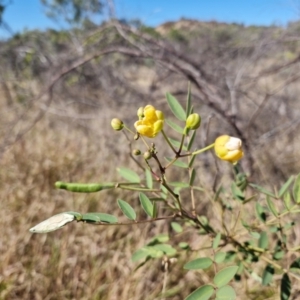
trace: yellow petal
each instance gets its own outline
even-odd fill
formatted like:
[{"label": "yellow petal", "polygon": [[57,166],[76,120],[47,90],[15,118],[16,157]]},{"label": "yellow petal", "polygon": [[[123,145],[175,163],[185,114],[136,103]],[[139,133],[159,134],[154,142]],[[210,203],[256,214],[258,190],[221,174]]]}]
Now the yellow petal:
[{"label": "yellow petal", "polygon": [[151,137],[149,138],[153,137],[153,131],[152,127],[145,125],[138,125],[136,128],[137,132],[142,135],[144,136]]},{"label": "yellow petal", "polygon": [[164,120],[164,116],[163,112],[162,112],[158,110],[156,110],[156,115],[158,120]]},{"label": "yellow petal", "polygon": [[152,124],[157,121],[157,118],[155,108],[152,106],[148,105],[144,110],[144,120],[145,120],[152,123]]},{"label": "yellow petal", "polygon": [[159,120],[155,122],[153,128],[153,132],[155,137],[162,129],[163,127],[163,121],[161,120]]}]

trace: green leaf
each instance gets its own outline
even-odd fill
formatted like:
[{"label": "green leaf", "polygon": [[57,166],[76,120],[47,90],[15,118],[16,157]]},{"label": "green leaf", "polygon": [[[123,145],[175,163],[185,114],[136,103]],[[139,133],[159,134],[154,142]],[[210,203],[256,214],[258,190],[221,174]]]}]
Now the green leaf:
[{"label": "green leaf", "polygon": [[218,252],[215,254],[214,261],[217,263],[221,263],[225,260],[227,253],[223,252]]},{"label": "green leaf", "polygon": [[156,249],[153,247],[146,246],[138,250],[133,254],[131,258],[133,262],[136,262],[142,259],[145,259],[149,257],[155,258],[159,258],[163,256],[165,254],[160,250]]},{"label": "green leaf", "polygon": [[236,295],[235,291],[231,286],[227,285],[225,285],[216,291],[216,300],[232,300],[236,299]]},{"label": "green leaf", "polygon": [[278,213],[276,209],[273,200],[274,202],[273,198],[272,201],[268,195],[267,197],[267,205],[269,209],[275,217],[278,217]]},{"label": "green leaf", "polygon": [[[172,164],[175,166],[183,168],[187,168],[189,167],[188,164],[185,163],[179,160],[177,160]],[[164,158],[169,162],[173,160],[172,158],[166,157]]]},{"label": "green leaf", "polygon": [[264,188],[258,185],[254,184],[248,184],[251,186],[262,193],[266,195],[268,195],[272,197],[272,198],[276,198],[275,194],[274,194],[270,192]]},{"label": "green leaf", "polygon": [[181,249],[186,250],[190,248],[189,244],[185,242],[180,242],[178,245]]},{"label": "green leaf", "polygon": [[219,199],[220,194],[224,192],[224,189],[222,185],[217,189],[217,190],[214,196],[213,202],[214,201],[220,200]]},{"label": "green leaf", "polygon": [[256,201],[256,212],[258,219],[259,219],[263,222],[265,223],[267,218],[266,214],[263,208],[258,201],[257,203]]},{"label": "green leaf", "polygon": [[177,233],[181,233],[183,230],[182,226],[178,223],[176,222],[171,222],[171,226],[173,230]]},{"label": "green leaf", "polygon": [[276,251],[273,255],[273,259],[276,260],[280,260],[284,257],[285,253],[283,250],[278,250],[280,251]]},{"label": "green leaf", "polygon": [[175,187],[175,189],[173,191],[174,193],[179,195],[180,190],[181,192],[182,187]]},{"label": "green leaf", "polygon": [[202,258],[200,258],[193,260],[189,262],[184,265],[184,269],[191,270],[201,269],[205,269],[209,268],[212,264],[213,262],[210,258],[206,257]]},{"label": "green leaf", "polygon": [[219,288],[225,285],[232,280],[238,269],[238,266],[231,266],[223,269],[216,274],[213,280],[214,284]]},{"label": "green leaf", "polygon": [[159,250],[163,252],[164,252],[165,255],[170,256],[174,256],[176,254],[177,250],[170,245],[168,244],[156,244],[158,245],[154,245],[153,248],[157,249],[155,250]]},{"label": "green leaf", "polygon": [[82,219],[82,214],[77,212],[71,211],[69,211],[65,213],[70,214],[74,216],[77,221],[83,220]]},{"label": "green leaf", "polygon": [[139,196],[141,204],[144,210],[148,216],[153,217],[153,205],[149,199],[144,193],[140,193]]},{"label": "green leaf", "polygon": [[175,187],[188,188],[190,187],[188,183],[182,182],[171,182],[168,184]]},{"label": "green leaf", "polygon": [[228,251],[227,250],[226,255],[224,262],[231,262],[235,260],[236,256],[237,255],[235,251]]},{"label": "green leaf", "polygon": [[158,211],[158,207],[157,202],[152,201],[153,209],[153,218],[157,218]]},{"label": "green leaf", "polygon": [[139,183],[141,181],[139,175],[135,172],[130,169],[121,167],[123,168],[117,168],[117,170],[122,177],[130,182],[137,183]]},{"label": "green leaf", "polygon": [[[179,149],[179,148],[181,144],[181,142],[173,139],[172,138],[168,138],[170,142],[174,147]],[[187,149],[188,148],[184,145],[183,144],[182,149],[186,151]]]},{"label": "green leaf", "polygon": [[294,179],[294,176],[292,175],[281,188],[279,191],[278,197],[281,198],[285,193],[288,189],[292,183]]},{"label": "green leaf", "polygon": [[273,276],[275,271],[273,266],[271,265],[267,265],[265,269],[264,270],[262,277],[262,285],[266,286],[270,284],[272,282]]},{"label": "green leaf", "polygon": [[189,151],[192,147],[196,136],[196,132],[198,131],[194,130],[191,136],[187,146],[187,150]]},{"label": "green leaf", "polygon": [[256,239],[259,239],[260,238],[260,234],[257,232],[250,232],[251,236]]},{"label": "green leaf", "polygon": [[297,258],[290,266],[290,271],[294,271],[295,272],[300,273],[300,258]]},{"label": "green leaf", "polygon": [[96,213],[86,213],[82,215],[82,220],[88,222],[98,222],[113,223],[117,223],[118,221],[118,219],[114,216],[109,214],[103,213],[98,213],[94,212]]},{"label": "green leaf", "polygon": [[159,234],[154,237],[152,239],[147,245],[155,245],[159,243],[164,243],[169,241],[169,235],[167,234]]},{"label": "green leaf", "polygon": [[293,190],[293,196],[294,200],[296,203],[300,203],[300,173],[299,173],[296,178],[294,183]]},{"label": "green leaf", "polygon": [[283,300],[288,300],[291,294],[291,282],[289,278],[288,274],[285,273],[282,278],[281,282],[280,299]]},{"label": "green leaf", "polygon": [[264,230],[262,233],[261,231],[260,237],[258,241],[258,247],[263,249],[267,249],[268,247],[268,236],[266,232]]},{"label": "green leaf", "polygon": [[174,130],[180,134],[183,134],[184,130],[185,129],[181,127],[172,121],[168,119],[165,120],[165,121],[167,124],[168,125]]},{"label": "green leaf", "polygon": [[208,300],[213,295],[214,291],[214,290],[213,286],[209,285],[204,285],[193,292],[184,300]]},{"label": "green leaf", "polygon": [[196,172],[194,168],[191,170],[189,184],[189,186],[193,186],[196,175]]},{"label": "green leaf", "polygon": [[218,233],[214,239],[213,242],[213,246],[212,244],[213,249],[216,249],[219,245],[221,238],[221,233]]},{"label": "green leaf", "polygon": [[202,191],[202,192],[206,190],[205,189],[197,186],[193,186],[194,191],[195,190]]},{"label": "green leaf", "polygon": [[244,194],[236,184],[235,182],[232,182],[231,186],[231,190],[234,198],[238,200],[243,201],[245,200],[245,198]]},{"label": "green leaf", "polygon": [[150,257],[155,258],[160,258],[164,255],[163,251],[159,250],[161,249],[156,249],[155,247],[151,246],[145,246],[144,249],[145,247],[148,251]]},{"label": "green leaf", "polygon": [[192,155],[190,161],[188,165],[190,169],[192,167],[196,157],[196,155]]},{"label": "green leaf", "polygon": [[126,217],[130,219],[131,220],[136,220],[136,214],[133,208],[126,202],[120,199],[117,200],[117,201],[120,208]]},{"label": "green leaf", "polygon": [[167,199],[168,193],[169,193],[167,189],[162,185],[160,185],[160,188],[162,192],[160,195],[163,199]]},{"label": "green leaf", "polygon": [[142,248],[140,249],[139,249],[135,252],[132,254],[131,259],[134,262],[136,262],[140,260],[145,259],[150,256],[149,253],[149,252],[146,248]]},{"label": "green leaf", "polygon": [[287,210],[290,211],[291,207],[292,207],[291,200],[291,196],[289,192],[288,192],[284,194],[284,200],[283,198],[284,202],[284,205]]},{"label": "green leaf", "polygon": [[168,104],[170,108],[173,113],[179,120],[184,121],[186,120],[186,114],[184,110],[181,105],[175,97],[169,93],[166,93],[166,96]]},{"label": "green leaf", "polygon": [[187,98],[186,105],[186,119],[191,113],[191,108],[192,110],[191,103],[191,86],[189,81],[188,88]]},{"label": "green leaf", "polygon": [[150,189],[154,188],[153,187],[153,180],[151,172],[149,169],[146,169],[145,172],[146,182],[146,186]]}]

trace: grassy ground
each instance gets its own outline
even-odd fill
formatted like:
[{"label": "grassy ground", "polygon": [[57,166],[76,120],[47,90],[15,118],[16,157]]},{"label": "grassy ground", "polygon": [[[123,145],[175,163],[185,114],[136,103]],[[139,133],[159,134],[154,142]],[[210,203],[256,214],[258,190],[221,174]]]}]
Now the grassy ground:
[{"label": "grassy ground", "polygon": [[[0,225],[3,229],[0,247],[1,258],[0,299],[137,299],[158,299],[166,281],[169,299],[182,299],[194,289],[209,280],[210,272],[188,272],[183,270],[183,264],[198,253],[188,253],[180,257],[168,274],[161,271],[161,261],[156,261],[135,271],[137,264],[131,263],[131,254],[158,233],[170,233],[173,239],[188,242],[195,250],[205,243],[206,239],[189,230],[177,238],[168,221],[164,221],[133,226],[94,226],[81,223],[73,223],[58,231],[47,234],[33,234],[28,231],[30,227],[59,212],[68,211],[90,212],[95,211],[112,213],[124,220],[115,200],[120,197],[136,207],[140,218],[147,218],[138,206],[137,194],[115,191],[105,191],[94,194],[75,194],[53,188],[56,180],[79,182],[95,182],[119,180],[116,170],[117,166],[135,166],[128,157],[127,141],[123,134],[111,131],[109,121],[113,113],[109,110],[101,113],[100,118],[90,122],[90,126],[96,131],[90,130],[59,117],[48,115],[19,142],[13,145],[2,157],[0,176],[1,198]],[[198,201],[198,213],[211,215],[205,194],[196,197]],[[209,182],[210,175],[206,171],[199,176],[204,185]],[[244,288],[236,282],[235,287],[238,291]],[[177,175],[169,174],[169,178],[179,179]],[[259,299],[254,290],[254,299]]]},{"label": "grassy ground", "polygon": [[[123,134],[114,132],[110,127],[110,120],[114,117],[122,117],[132,128],[138,107],[148,104],[152,98],[157,99],[155,103],[162,110],[167,108],[163,96],[165,92],[179,87],[185,89],[187,82],[175,74],[165,85],[159,87],[152,93],[148,87],[157,74],[150,68],[132,64],[120,70],[113,66],[114,72],[124,71],[124,77],[138,92],[143,91],[144,98],[140,101],[137,95],[134,100],[128,95],[113,100],[95,90],[98,108],[83,110],[79,103],[72,111],[71,105],[72,95],[61,96],[56,92],[54,104],[45,116],[17,142],[12,144],[3,153],[0,163],[0,226],[2,234],[0,241],[0,300],[23,299],[60,299],[144,300],[161,299],[160,294],[165,284],[169,299],[182,300],[193,290],[209,281],[213,271],[183,271],[184,262],[204,254],[197,251],[184,253],[171,268],[169,274],[161,271],[161,261],[157,260],[136,270],[137,264],[131,261],[132,253],[160,233],[170,233],[174,242],[179,240],[189,243],[193,249],[199,249],[207,240],[188,228],[182,235],[176,235],[171,229],[169,221],[142,224],[134,226],[94,226],[81,223],[72,223],[58,231],[47,234],[31,234],[28,229],[56,213],[67,211],[111,213],[125,220],[117,205],[117,197],[129,202],[136,210],[141,219],[147,217],[139,207],[137,194],[112,190],[94,194],[75,194],[53,188],[56,181],[93,182],[118,181],[116,167],[123,166],[139,169],[129,157],[128,141]],[[252,137],[255,175],[255,182],[269,185],[273,189],[275,184],[282,183],[292,174],[298,173],[300,168],[299,151],[299,138],[295,130],[300,111],[296,84],[274,96],[265,109],[257,110],[263,97],[256,95],[267,93],[268,89],[279,84],[276,80],[262,78],[256,91],[251,91],[246,95],[251,101],[244,100],[240,106],[238,121],[244,123],[245,132]],[[38,111],[37,106],[26,112],[26,102],[8,103],[0,92],[0,135],[11,133],[7,138],[9,143],[20,131],[32,123]],[[210,209],[209,199],[217,169],[213,154],[204,154],[202,160],[197,163],[199,184],[208,192],[197,194],[197,214],[207,215],[217,223],[218,212]],[[233,285],[241,299],[278,299],[278,282],[264,289],[248,275],[246,284],[237,281]],[[228,128],[221,116],[217,116],[197,98],[195,102],[195,110],[201,114],[204,129],[210,124],[209,139],[224,133]],[[229,166],[223,163],[218,165],[220,171],[227,178],[231,176]],[[207,132],[203,131],[195,142],[197,147],[203,147]],[[171,181],[181,180],[183,176],[176,171],[166,174]],[[79,86],[68,88],[80,98],[85,89]],[[27,113],[17,126],[8,126],[22,112]],[[258,122],[251,128],[246,127],[254,112]],[[159,155],[163,156],[166,152],[162,148],[162,140],[158,138]],[[299,245],[299,235],[296,229],[290,236]],[[262,272],[262,265],[255,265],[256,272]],[[118,90],[115,86],[105,89]],[[145,96],[148,91],[149,99]],[[290,125],[289,119],[294,120]]]}]

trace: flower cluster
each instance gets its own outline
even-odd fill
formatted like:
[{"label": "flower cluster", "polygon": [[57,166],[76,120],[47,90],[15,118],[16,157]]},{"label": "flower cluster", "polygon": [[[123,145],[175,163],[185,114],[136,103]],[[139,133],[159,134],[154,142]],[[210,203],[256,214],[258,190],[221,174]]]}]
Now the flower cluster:
[{"label": "flower cluster", "polygon": [[[140,119],[133,124],[137,133],[134,138],[137,139],[139,135],[145,136],[149,138],[155,138],[159,132],[162,131],[164,123],[164,114],[160,111],[155,109],[155,107],[151,105],[146,105],[148,106],[138,108],[137,115]],[[214,148],[216,156],[222,160],[227,161],[234,164],[242,158],[244,154],[242,148],[242,142],[239,138],[233,137],[226,135],[222,135],[217,138],[214,143],[202,149],[200,149],[188,154],[189,155],[197,155],[212,148]],[[192,113],[186,118],[186,122],[185,129],[182,136],[186,136],[187,130],[196,130],[200,127],[201,123],[201,117],[196,113]],[[114,130],[119,131],[124,128],[134,133],[125,126],[121,120],[115,118],[111,121],[111,125]],[[133,155],[139,155],[141,154],[140,150],[135,150]],[[152,155],[146,155],[145,159],[150,159]]]},{"label": "flower cluster", "polygon": [[139,134],[150,138],[154,138],[163,128],[164,120],[164,116],[162,112],[158,110],[156,110],[152,105],[148,105],[144,108],[140,108],[138,111],[139,120],[135,122],[134,126],[135,126],[136,130]]}]

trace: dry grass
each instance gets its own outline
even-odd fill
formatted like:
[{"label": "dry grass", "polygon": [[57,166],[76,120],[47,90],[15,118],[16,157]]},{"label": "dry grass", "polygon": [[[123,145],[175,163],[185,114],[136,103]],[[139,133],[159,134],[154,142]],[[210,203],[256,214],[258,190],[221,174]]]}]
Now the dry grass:
[{"label": "dry grass", "polygon": [[[99,119],[89,121],[90,130],[58,116],[46,115],[22,140],[11,147],[2,158],[0,174],[1,200],[0,225],[3,229],[0,246],[1,260],[0,294],[2,299],[130,299],[160,299],[165,273],[161,272],[160,261],[156,261],[135,271],[136,265],[130,261],[131,254],[158,233],[169,232],[175,240],[186,241],[197,250],[206,240],[189,230],[182,236],[176,238],[170,228],[168,222],[159,222],[134,226],[114,226],[104,227],[73,223],[56,232],[45,234],[31,234],[28,229],[39,222],[56,213],[70,210],[82,212],[95,211],[112,213],[122,218],[116,203],[116,198],[121,197],[137,207],[137,195],[115,191],[105,191],[95,194],[75,194],[54,189],[54,182],[58,180],[86,182],[94,182],[118,180],[115,169],[118,166],[135,166],[128,158],[127,141],[123,135],[110,130],[109,121],[113,113],[108,107],[107,111],[102,111]],[[168,275],[169,299],[182,299],[198,286],[208,281],[212,274],[205,272],[185,272],[182,267],[189,255],[194,256],[198,252],[183,254]],[[199,195],[199,213],[211,215],[219,212],[209,210],[206,197]],[[209,177],[201,174],[200,178],[205,186]],[[242,292],[243,288],[239,283],[234,283],[236,290]],[[142,211],[137,208],[140,218],[146,218]],[[173,179],[179,179],[175,174],[169,174]],[[272,295],[271,289],[266,289],[266,293]],[[253,299],[258,299],[254,289]]]},{"label": "dry grass", "polygon": [[[66,211],[90,212],[95,211],[111,213],[124,219],[116,203],[118,196],[136,208],[140,218],[147,218],[139,207],[137,194],[112,190],[94,194],[75,194],[55,189],[54,184],[57,180],[81,182],[119,181],[116,170],[118,166],[138,168],[129,158],[128,142],[124,135],[111,131],[110,120],[114,117],[120,117],[129,124],[134,123],[136,109],[158,95],[156,104],[162,109],[167,108],[162,99],[164,92],[186,87],[186,81],[175,74],[164,86],[160,86],[148,100],[133,103],[128,98],[115,101],[100,95],[99,109],[86,109],[83,113],[92,118],[78,119],[82,107],[68,108],[63,99],[58,99],[42,120],[19,141],[11,146],[1,158],[0,173],[1,196],[0,225],[2,232],[0,243],[1,262],[0,269],[0,300],[23,299],[57,299],[146,300],[159,299],[166,275],[169,299],[181,300],[197,287],[210,281],[212,272],[186,272],[182,267],[186,261],[203,254],[196,251],[182,254],[168,275],[161,271],[160,261],[151,262],[135,271],[136,265],[131,262],[131,254],[158,233],[170,233],[175,243],[179,240],[187,242],[196,250],[206,242],[205,238],[188,229],[182,236],[175,236],[167,221],[131,226],[93,226],[81,223],[73,223],[56,232],[41,235],[29,233],[28,229],[43,220],[57,213]],[[275,123],[279,113],[276,106],[279,101],[269,103],[259,116],[259,128],[249,128],[260,138],[253,147],[257,180],[270,185],[281,183],[300,169],[299,148],[299,139],[295,133],[298,123],[282,129]],[[207,189],[207,194],[197,194],[198,205],[197,213],[207,215],[216,222],[220,212],[210,210],[209,195],[216,170],[212,154],[205,154],[197,164],[199,184]],[[8,106],[1,94],[0,101],[1,113],[0,134],[12,129],[13,135],[24,127],[30,125],[39,109],[33,108],[18,126],[9,130],[8,124],[21,112],[25,110],[25,105],[18,103]],[[241,282],[233,283],[238,295],[244,295],[243,299],[277,299],[278,289],[275,284],[270,287],[263,288],[248,275],[246,288]],[[133,65],[124,76],[138,90],[145,92],[155,76],[155,71]],[[256,90],[248,94],[256,101],[239,104],[241,118],[245,123],[249,118],[249,112],[255,111],[261,101]],[[286,123],[290,117],[293,121],[300,113],[299,102],[296,98],[286,105],[282,102],[284,112],[280,118]],[[222,118],[214,116],[210,124],[209,140],[229,129]],[[201,112],[204,129],[213,111],[195,100],[195,111]],[[278,85],[280,80],[276,81],[269,80],[260,83],[261,90]],[[278,95],[279,99],[285,92],[295,96],[300,88],[291,85],[287,90]],[[279,130],[275,135],[265,137],[261,134],[278,126]],[[183,177],[176,172],[167,173],[168,178],[175,181]],[[205,133],[201,133],[196,143],[198,147],[204,146]],[[229,168],[222,164],[221,171],[231,176]],[[158,138],[159,155],[163,157],[162,142]],[[292,236],[298,243],[300,235],[296,230]],[[255,265],[255,270],[261,274],[262,265]]]},{"label": "dry grass", "polygon": [[[3,229],[0,246],[1,260],[0,299],[156,299],[162,288],[164,274],[160,270],[159,262],[155,262],[151,268],[145,267],[134,272],[135,265],[130,260],[131,254],[157,233],[168,232],[168,222],[131,226],[119,227],[115,226],[107,227],[92,226],[80,223],[68,226],[59,231],[43,235],[32,234],[27,230],[37,223],[56,213],[70,210],[82,212],[97,211],[112,213],[121,216],[116,203],[118,197],[128,200],[133,206],[137,203],[137,195],[126,193],[121,195],[117,192],[104,192],[88,195],[71,193],[54,189],[54,183],[58,180],[88,182],[96,182],[116,180],[116,166],[135,165],[128,160],[127,147],[118,148],[120,144],[126,144],[126,140],[122,134],[117,134],[110,129],[109,121],[111,112],[107,111],[97,120],[91,121],[89,125],[100,132],[94,133],[63,119],[49,115],[40,122],[22,140],[11,147],[2,158],[0,174],[1,198],[0,225]],[[170,286],[183,290],[173,299],[180,299],[187,294],[189,289],[197,285],[197,280],[188,285],[180,269],[177,265],[169,278]],[[141,217],[146,217],[140,210]]]}]

